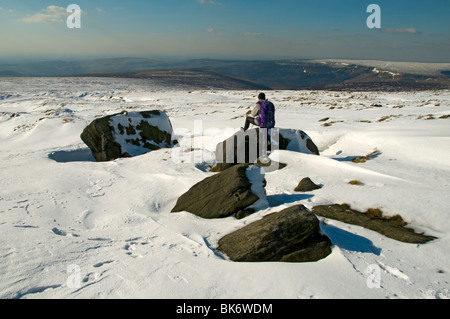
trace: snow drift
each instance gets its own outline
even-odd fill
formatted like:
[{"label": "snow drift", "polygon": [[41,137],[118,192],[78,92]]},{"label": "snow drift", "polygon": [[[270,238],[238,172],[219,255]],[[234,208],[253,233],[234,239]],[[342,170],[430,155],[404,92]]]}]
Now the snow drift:
[{"label": "snow drift", "polygon": [[[214,153],[216,145],[242,126],[247,111],[251,109],[259,92],[245,91],[187,91],[177,88],[161,87],[147,80],[85,78],[1,78],[0,96],[9,97],[0,100],[0,239],[0,298],[308,298],[449,298],[450,190],[450,125],[450,91],[396,93],[374,92],[278,91],[266,92],[277,108],[277,122],[280,126],[307,131],[320,151],[321,156],[283,150],[277,151],[280,162],[287,164],[285,168],[265,175],[267,205],[254,214],[240,220],[231,217],[220,220],[206,220],[186,212],[170,213],[179,197],[197,183],[214,174],[195,161],[173,161],[171,150],[163,148],[140,156],[94,163],[79,135],[93,119],[127,111],[162,110],[169,116],[174,128],[185,128],[176,136],[187,155],[199,150],[205,155]],[[378,207],[389,216],[401,215],[413,230],[439,238],[423,245],[401,243],[364,228],[319,217],[321,230],[333,243],[331,255],[317,262],[300,264],[280,263],[233,263],[217,251],[219,239],[267,215],[300,204],[307,208],[344,202],[359,212]],[[293,189],[305,176],[324,187],[313,192],[297,193]],[[353,163],[352,159],[369,154],[375,150],[380,152],[363,163]],[[373,268],[378,270],[380,286],[370,282]],[[203,130],[195,130],[195,121],[203,121]]]}]

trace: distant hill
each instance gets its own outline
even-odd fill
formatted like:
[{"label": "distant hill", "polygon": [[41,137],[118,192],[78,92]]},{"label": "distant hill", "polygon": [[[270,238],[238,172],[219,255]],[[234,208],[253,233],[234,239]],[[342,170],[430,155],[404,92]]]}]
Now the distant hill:
[{"label": "distant hill", "polygon": [[[426,62],[419,65],[406,63],[401,67],[407,71],[415,71],[410,73],[406,72],[392,72],[390,68],[383,68],[378,62],[373,65],[357,62],[351,63],[335,61],[320,60],[316,61],[307,60],[271,61],[226,61],[197,60],[190,61],[191,67],[213,70],[220,73],[228,73],[274,89],[286,89],[290,90],[303,89],[350,90],[361,90],[365,91],[380,90],[390,91],[413,90],[450,89],[450,81],[444,68],[450,69],[450,64],[432,64],[433,74],[426,68]],[[439,66],[444,69],[439,71]],[[424,71],[422,75],[420,70]]]},{"label": "distant hill", "polygon": [[103,59],[79,61],[50,61],[36,62],[17,64],[6,64],[0,65],[0,75],[11,73],[16,75],[14,76],[31,77],[66,76],[72,74],[78,74],[103,71],[128,71],[152,69],[158,68],[161,69],[171,67],[170,63],[151,59],[135,58],[110,58],[108,59]]},{"label": "distant hill", "polygon": [[138,78],[155,80],[159,83],[166,86],[185,86],[190,88],[207,89],[249,90],[269,90],[272,88],[243,79],[236,76],[228,75],[212,71],[202,70],[194,70],[170,69],[168,70],[155,70],[133,71],[105,72],[98,72],[88,73],[75,76],[86,77],[105,77],[128,78]]},{"label": "distant hill", "polygon": [[198,59],[179,62],[173,62],[141,58],[113,58],[105,59],[78,61],[53,61],[4,65],[0,65],[0,76],[27,76],[31,77],[44,76],[88,76],[111,77],[146,78],[155,79],[165,83],[184,84],[204,88],[214,87],[228,89],[285,89],[289,90],[308,89],[343,90],[361,90],[366,91],[379,90],[390,91],[444,89],[450,89],[450,63],[418,63],[350,60],[293,60],[255,61]]}]

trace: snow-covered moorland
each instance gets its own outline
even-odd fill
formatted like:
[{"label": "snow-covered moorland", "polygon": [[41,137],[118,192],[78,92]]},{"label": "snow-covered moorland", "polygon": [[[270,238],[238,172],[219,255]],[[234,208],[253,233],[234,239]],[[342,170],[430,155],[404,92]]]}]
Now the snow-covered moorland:
[{"label": "snow-covered moorland", "polygon": [[[170,214],[178,198],[196,183],[213,174],[207,170],[216,146],[244,124],[244,116],[254,105],[258,91],[197,90],[161,87],[148,80],[86,78],[2,78],[0,86],[0,298],[369,298],[450,298],[450,290],[450,102],[450,91],[394,93],[372,92],[286,91],[265,92],[277,107],[277,127],[304,130],[321,150],[321,157],[280,150],[276,155],[288,167],[266,175],[266,196],[270,206],[244,219],[205,220],[188,213]],[[405,244],[360,227],[320,218],[322,231],[334,242],[332,254],[316,263],[233,263],[214,249],[221,237],[252,222],[297,203],[310,208],[324,204],[345,203],[360,211],[378,207],[388,216],[399,214],[415,230],[439,238],[424,245]],[[192,152],[201,152],[201,161],[174,161],[171,148],[139,156],[97,164],[80,138],[81,131],[95,118],[124,111],[142,111],[156,109],[166,111],[181,143],[192,143]],[[295,193],[294,188],[303,177],[309,177],[323,188],[309,193]],[[352,158],[373,154],[365,163],[353,163]]]}]

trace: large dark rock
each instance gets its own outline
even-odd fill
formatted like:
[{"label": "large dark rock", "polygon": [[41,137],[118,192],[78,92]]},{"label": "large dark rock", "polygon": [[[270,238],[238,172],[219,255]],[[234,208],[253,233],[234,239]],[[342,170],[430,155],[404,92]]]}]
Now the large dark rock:
[{"label": "large dark rock", "polygon": [[[245,132],[241,130],[237,132],[232,136],[224,141],[218,144],[216,148],[216,165],[212,171],[222,171],[234,165],[243,163],[252,164],[256,162],[260,156],[264,155],[267,148],[269,151],[280,150],[289,150],[309,154],[320,155],[319,150],[310,137],[304,132],[300,130],[286,129],[275,128],[268,134],[266,129],[251,129]],[[270,146],[266,146],[264,141],[270,141]],[[274,163],[277,170],[279,163]]]},{"label": "large dark rock", "polygon": [[163,148],[173,147],[176,141],[172,141],[172,127],[168,116],[163,112],[155,110],[156,111],[134,112],[124,112],[97,119],[85,128],[81,135],[81,139],[85,142],[90,149],[96,161],[101,162],[114,160],[119,158],[137,156],[156,150]]},{"label": "large dark rock", "polygon": [[400,216],[396,216],[388,218],[383,216],[383,213],[377,209],[371,209],[364,213],[352,209],[346,204],[336,204],[332,205],[325,205],[317,206],[312,209],[312,213],[316,215],[340,221],[346,223],[360,226],[377,232],[385,236],[402,242],[408,243],[423,244],[436,238],[434,237],[416,233],[413,229],[405,228],[406,224]]},{"label": "large dark rock", "polygon": [[231,260],[241,262],[258,262],[271,261],[294,262],[310,262],[317,261],[326,257],[331,253],[331,241],[325,236],[320,233],[319,221],[315,215],[302,205],[298,205],[286,209],[280,212],[271,214],[266,216],[262,219],[248,225],[243,228],[221,238],[219,242],[218,250],[226,254]]},{"label": "large dark rock", "polygon": [[[186,211],[201,217],[209,219],[228,217],[248,207],[258,201],[259,197],[252,192],[252,184],[246,173],[250,165],[242,164],[230,168],[220,173],[207,178],[195,185],[178,199],[176,206],[172,209],[172,213]],[[264,185],[259,185],[262,190]]]}]

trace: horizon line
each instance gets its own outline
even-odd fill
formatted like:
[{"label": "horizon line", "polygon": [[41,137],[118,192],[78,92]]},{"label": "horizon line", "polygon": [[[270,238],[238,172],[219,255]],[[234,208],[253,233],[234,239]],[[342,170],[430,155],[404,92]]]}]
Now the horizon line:
[{"label": "horizon line", "polygon": [[287,61],[291,60],[298,61],[350,61],[371,62],[412,63],[435,64],[450,64],[450,60],[446,61],[431,61],[384,59],[345,57],[315,57],[275,56],[219,56],[221,55],[212,56],[207,54],[177,55],[168,54],[164,55],[158,54],[153,55],[143,54],[130,55],[86,54],[77,54],[69,56],[65,55],[42,54],[37,56],[34,54],[14,55],[6,54],[4,55],[0,54],[0,65],[9,64],[17,64],[38,63],[58,61],[65,62],[76,62],[115,59],[131,59],[158,60],[162,62],[179,61],[204,60],[231,61]]}]

